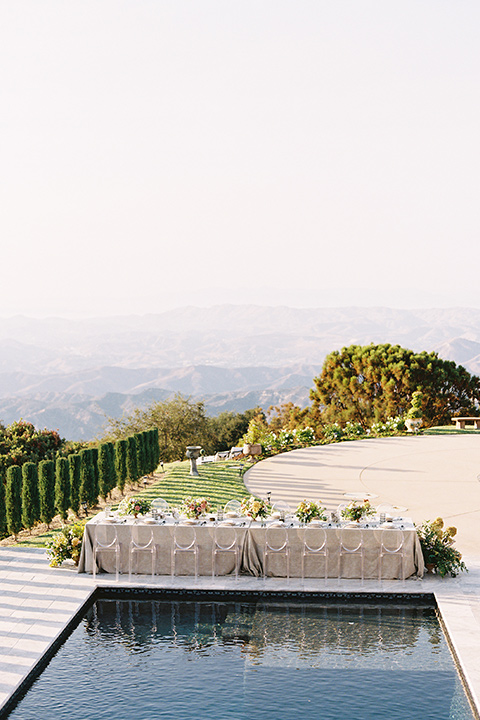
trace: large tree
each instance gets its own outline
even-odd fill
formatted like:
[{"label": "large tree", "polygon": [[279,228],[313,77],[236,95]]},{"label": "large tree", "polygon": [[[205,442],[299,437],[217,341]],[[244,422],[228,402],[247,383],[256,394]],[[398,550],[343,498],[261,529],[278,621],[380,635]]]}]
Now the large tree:
[{"label": "large tree", "polygon": [[427,426],[449,424],[453,415],[477,413],[480,396],[480,378],[470,375],[466,369],[450,361],[440,359],[435,352],[414,352],[396,345],[384,344],[379,345],[371,344],[367,346],[353,345],[331,353],[326,358],[320,376],[314,379],[315,388],[311,390],[312,409],[311,416],[319,424],[337,422],[358,421],[366,428],[375,421],[402,414],[408,410],[414,391],[421,390],[423,394],[422,414]]},{"label": "large tree", "polygon": [[[160,458],[165,462],[185,459],[186,445],[203,445],[208,452],[218,448],[211,448],[208,419],[202,402],[196,402],[178,393],[173,399],[162,402],[157,402],[144,409],[137,408],[129,415],[118,419],[110,418],[105,440],[115,440],[128,437],[152,428],[158,428]],[[143,474],[142,469],[138,467],[139,475]]]}]

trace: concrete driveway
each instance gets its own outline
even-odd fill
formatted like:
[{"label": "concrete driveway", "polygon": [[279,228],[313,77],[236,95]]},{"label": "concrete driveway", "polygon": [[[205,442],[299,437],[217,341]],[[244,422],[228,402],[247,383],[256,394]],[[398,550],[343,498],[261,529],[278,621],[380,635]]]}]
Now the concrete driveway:
[{"label": "concrete driveway", "polygon": [[480,435],[461,435],[399,437],[345,442],[293,451],[262,461],[249,470],[245,477],[245,483],[251,493],[264,497],[267,491],[272,491],[272,501],[283,499],[295,507],[302,498],[320,500],[328,510],[334,510],[341,503],[349,500],[346,494],[372,494],[372,504],[388,503],[399,507],[399,513],[412,518],[416,522],[441,516],[448,524],[458,527],[457,546],[463,553],[480,556]]}]

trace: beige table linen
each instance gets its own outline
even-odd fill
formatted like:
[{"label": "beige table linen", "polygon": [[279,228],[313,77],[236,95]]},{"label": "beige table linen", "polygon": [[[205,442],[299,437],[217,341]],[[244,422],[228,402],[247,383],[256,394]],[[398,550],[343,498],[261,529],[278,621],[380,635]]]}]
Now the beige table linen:
[{"label": "beige table linen", "polygon": [[[79,564],[79,572],[93,572],[93,546],[97,527],[112,538],[116,531],[120,548],[120,572],[124,574],[129,572],[132,532],[137,533],[139,543],[146,543],[152,534],[156,547],[155,574],[165,575],[171,572],[174,523],[147,525],[140,520],[135,528],[131,518],[124,524],[107,524],[102,513],[86,524],[81,556]],[[263,576],[266,528],[257,523],[253,523],[249,526],[217,527],[220,544],[229,545],[235,531],[240,552],[240,572],[257,576]],[[180,526],[177,531],[181,544],[188,545],[195,529],[196,541],[198,548],[198,575],[212,575],[213,522],[206,525]],[[379,579],[380,529],[362,528],[361,533],[364,552],[364,577]],[[414,527],[404,529],[404,566],[405,578],[414,575],[423,576],[424,568],[423,557],[419,541]],[[290,577],[300,577],[304,529],[299,527],[287,527],[290,556]],[[326,527],[328,557],[327,561],[328,577],[339,577],[340,547],[339,528]],[[360,554],[352,554],[341,557],[341,578],[361,578]],[[305,573],[306,577],[325,578],[325,558],[321,555],[311,555],[305,559]],[[152,574],[152,554],[146,550],[134,553],[132,568],[133,573]],[[194,557],[192,552],[177,552],[175,575],[194,575]],[[382,579],[401,578],[401,567],[399,557],[386,555],[382,562]],[[224,575],[234,573],[235,558],[233,553],[218,552],[216,562],[216,574]],[[115,553],[107,550],[98,552],[97,559],[98,572],[115,573]],[[268,574],[280,577],[286,577],[286,561],[284,556],[273,554],[268,557]]]}]

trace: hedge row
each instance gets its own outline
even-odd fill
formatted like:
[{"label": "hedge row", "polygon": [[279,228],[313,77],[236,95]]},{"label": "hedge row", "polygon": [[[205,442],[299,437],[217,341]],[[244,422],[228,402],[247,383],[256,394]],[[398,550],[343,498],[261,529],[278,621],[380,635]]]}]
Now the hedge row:
[{"label": "hedge row", "polygon": [[59,457],[55,460],[44,460],[39,463],[27,462],[21,466],[13,465],[8,468],[5,483],[0,480],[0,536],[16,535],[23,529],[30,529],[38,522],[49,524],[57,513],[65,521],[70,508],[78,516],[81,506],[94,507],[100,495],[104,500],[116,486],[123,493],[126,482],[132,484],[144,475],[153,473],[159,464],[160,456],[158,438],[158,429],[154,428],[118,441],[114,444],[110,442],[103,443],[97,448],[88,448],[67,457]]}]

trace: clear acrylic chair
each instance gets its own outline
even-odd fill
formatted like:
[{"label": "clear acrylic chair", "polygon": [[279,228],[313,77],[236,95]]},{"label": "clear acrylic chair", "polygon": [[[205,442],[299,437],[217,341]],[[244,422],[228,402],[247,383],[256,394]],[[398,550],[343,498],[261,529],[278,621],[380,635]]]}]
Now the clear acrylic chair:
[{"label": "clear acrylic chair", "polygon": [[114,525],[104,524],[96,524],[95,529],[93,547],[93,580],[95,581],[97,569],[97,561],[98,555],[111,554],[115,554],[115,561],[116,583],[119,579],[120,555],[120,545],[118,540],[117,529]]},{"label": "clear acrylic chair", "polygon": [[305,576],[305,561],[308,556],[317,556],[324,557],[324,567],[325,571],[324,576],[326,583],[328,576],[328,560],[327,533],[323,528],[308,526],[299,530],[300,537],[303,543],[302,552],[301,568],[302,576],[302,581],[304,584]]},{"label": "clear acrylic chair", "polygon": [[168,512],[169,508],[167,501],[161,498],[155,498],[151,503],[151,508],[152,510],[156,510],[158,512],[164,513]]},{"label": "clear acrylic chair", "polygon": [[285,501],[281,500],[274,503],[272,507],[272,514],[276,512],[280,513],[280,517],[284,520],[286,516],[293,514],[290,505]]},{"label": "clear acrylic chair", "polygon": [[268,567],[268,558],[273,555],[284,555],[286,560],[286,573],[287,581],[289,581],[290,565],[290,547],[287,529],[283,526],[269,525],[265,531],[264,558],[264,580],[266,580]]},{"label": "clear acrylic chair", "polygon": [[238,537],[237,528],[235,527],[215,523],[213,528],[212,559],[212,577],[216,577],[216,568],[218,556],[222,554],[233,554],[235,564],[234,569],[236,582],[238,579],[240,560],[240,547],[238,541]]},{"label": "clear acrylic chair", "polygon": [[363,533],[361,529],[351,528],[339,528],[337,534],[340,542],[339,553],[339,571],[338,575],[339,581],[342,577],[342,557],[351,557],[356,555],[360,557],[361,571],[361,580],[363,585],[364,579],[364,560],[365,556],[363,538]]},{"label": "clear acrylic chair", "polygon": [[132,575],[134,556],[137,560],[137,571],[138,569],[138,556],[142,553],[149,553],[151,556],[151,574],[153,579],[155,575],[157,547],[154,540],[153,528],[135,524],[131,526],[132,532],[129,549],[129,583]]},{"label": "clear acrylic chair", "polygon": [[225,504],[224,511],[225,514],[231,512],[231,513],[235,513],[239,515],[241,514],[241,504],[240,500],[232,499]]},{"label": "clear acrylic chair", "polygon": [[195,581],[198,577],[198,546],[196,536],[196,528],[193,526],[177,524],[173,525],[172,542],[171,573],[172,579],[176,573],[176,563],[177,555],[185,554],[189,553],[194,555],[194,559]]},{"label": "clear acrylic chair", "polygon": [[393,528],[388,530],[387,528],[382,530],[376,530],[376,536],[379,540],[380,547],[379,560],[379,581],[381,584],[382,578],[382,574],[383,558],[395,556],[400,558],[400,572],[403,585],[405,582],[405,537],[402,530]]}]

